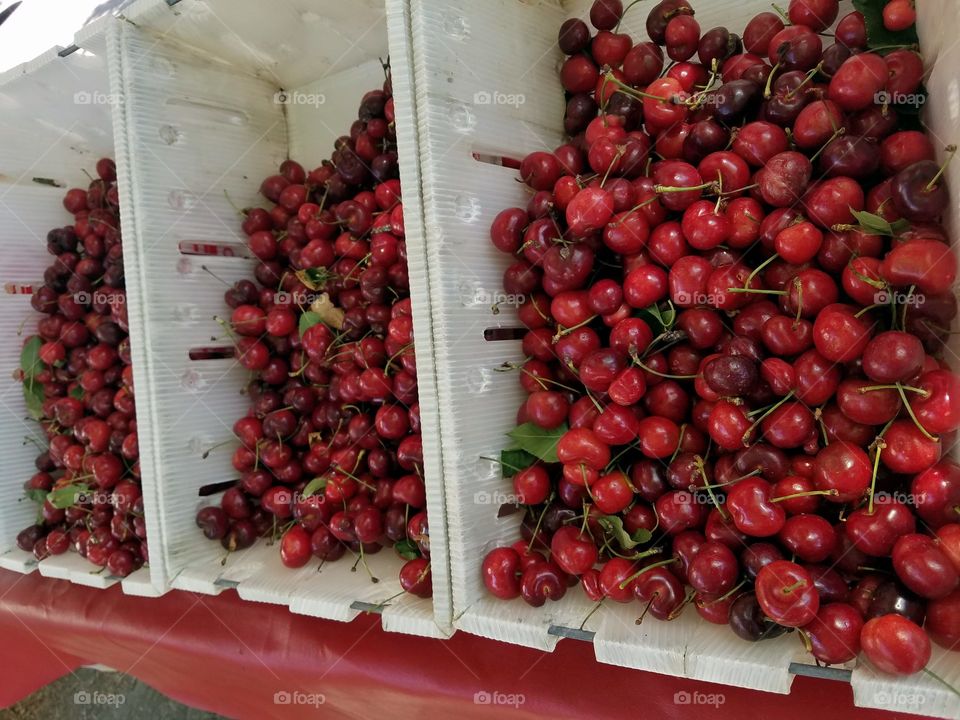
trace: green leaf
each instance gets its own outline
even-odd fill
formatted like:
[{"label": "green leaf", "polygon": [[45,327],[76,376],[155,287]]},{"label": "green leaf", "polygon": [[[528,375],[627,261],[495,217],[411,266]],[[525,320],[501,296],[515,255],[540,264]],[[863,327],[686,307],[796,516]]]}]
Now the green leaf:
[{"label": "green leaf", "polygon": [[908,230],[911,226],[910,221],[905,219],[899,219],[891,224],[891,228],[894,235],[899,235],[904,232]]},{"label": "green leaf", "polygon": [[315,291],[319,290],[334,277],[327,268],[309,268],[296,273],[298,279],[308,288]]},{"label": "green leaf", "polygon": [[33,488],[25,491],[26,498],[41,505],[47,500],[47,492],[38,488]]},{"label": "green leaf", "polygon": [[328,477],[324,475],[316,477],[305,486],[303,490],[303,496],[308,497],[314,495],[324,490],[328,482]]},{"label": "green leaf", "polygon": [[509,478],[534,464],[537,459],[534,455],[522,449],[516,448],[510,448],[502,451],[500,457],[500,463],[503,473],[503,478]]},{"label": "green leaf", "polygon": [[647,322],[651,329],[655,337],[672,329],[676,319],[677,312],[671,301],[667,301],[660,305],[653,305],[643,309],[639,312],[639,316]]},{"label": "green leaf", "polygon": [[39,351],[43,343],[42,339],[38,336],[32,336],[26,342],[21,350],[20,363],[20,368],[23,373],[24,381],[31,380],[40,372],[46,369],[46,365],[40,360]]},{"label": "green leaf", "polygon": [[867,34],[868,48],[885,48],[878,51],[883,55],[894,50],[885,46],[896,45],[909,45],[918,43],[916,27],[912,26],[906,30],[894,32],[886,29],[883,24],[882,11],[889,0],[853,0],[854,7],[864,15]]},{"label": "green leaf", "polygon": [[70,391],[69,395],[74,398],[83,400],[85,394],[83,388],[78,385],[74,389]]},{"label": "green leaf", "polygon": [[528,422],[516,428],[508,434],[516,443],[519,449],[525,451],[544,462],[551,463],[558,463],[557,446],[560,439],[568,430],[566,423],[552,430],[546,430],[532,423]]},{"label": "green leaf", "polygon": [[412,560],[421,557],[421,556],[418,546],[411,539],[405,539],[395,543],[394,548],[400,557],[406,560]]},{"label": "green leaf", "polygon": [[299,333],[302,338],[308,329],[322,322],[321,316],[317,313],[311,311],[307,311],[300,316],[299,325]]},{"label": "green leaf", "polygon": [[33,419],[38,421],[42,419],[43,415],[43,405],[45,398],[43,386],[32,378],[24,380],[23,389],[25,404],[29,414]]},{"label": "green leaf", "polygon": [[893,226],[885,219],[877,215],[864,211],[857,211],[850,208],[851,213],[854,217],[862,230],[868,234],[877,235],[888,235],[892,236],[894,233]]},{"label": "green leaf", "polygon": [[80,484],[71,484],[56,489],[47,494],[46,499],[50,504],[59,509],[65,509],[77,504],[79,495],[87,494],[91,491],[88,486]]},{"label": "green leaf", "polygon": [[623,519],[618,516],[602,516],[596,520],[604,530],[609,534],[614,537],[623,549],[630,549],[649,542],[652,538],[652,532],[644,528],[640,528],[631,536],[625,529],[623,525]]}]

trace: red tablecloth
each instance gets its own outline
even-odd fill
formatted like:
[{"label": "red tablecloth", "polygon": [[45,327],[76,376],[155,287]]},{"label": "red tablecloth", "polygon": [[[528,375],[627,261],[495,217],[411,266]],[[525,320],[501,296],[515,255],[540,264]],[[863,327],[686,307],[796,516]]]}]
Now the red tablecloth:
[{"label": "red tablecloth", "polygon": [[[790,697],[689,681],[598,664],[588,643],[564,639],[553,654],[494,642],[459,633],[446,642],[382,632],[378,618],[364,616],[351,623],[329,622],[292,614],[282,607],[242,602],[232,590],[215,597],[174,591],[157,600],[125,596],[118,586],[106,591],[80,587],[61,581],[0,571],[0,707],[6,707],[80,665],[100,663],[135,676],[166,695],[192,706],[238,718],[305,717],[380,719],[385,717],[530,718],[711,718],[719,720],[747,718],[892,720],[917,716],[854,709],[849,684],[797,677]],[[675,703],[676,692],[714,694],[723,704],[694,706]]]}]

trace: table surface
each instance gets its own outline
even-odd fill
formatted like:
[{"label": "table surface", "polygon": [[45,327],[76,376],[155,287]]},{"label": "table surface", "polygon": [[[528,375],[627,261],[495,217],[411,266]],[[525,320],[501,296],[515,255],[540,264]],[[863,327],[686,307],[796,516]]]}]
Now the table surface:
[{"label": "table surface", "polygon": [[[459,633],[446,641],[383,632],[377,616],[363,615],[347,624],[291,614],[285,607],[244,602],[231,590],[216,597],[176,591],[156,599],[127,596],[116,586],[107,590],[87,588],[61,581],[0,570],[0,665],[5,669],[0,688],[0,707],[8,707],[44,685],[84,665],[101,664],[133,676],[184,704],[238,718],[320,717],[380,720],[385,717],[532,718],[711,718],[718,720],[749,718],[892,720],[917,716],[854,708],[849,684],[797,676],[789,696],[709,684],[599,664],[588,643],[563,639],[552,654]],[[698,705],[678,703],[674,697],[684,692],[698,700]]]}]

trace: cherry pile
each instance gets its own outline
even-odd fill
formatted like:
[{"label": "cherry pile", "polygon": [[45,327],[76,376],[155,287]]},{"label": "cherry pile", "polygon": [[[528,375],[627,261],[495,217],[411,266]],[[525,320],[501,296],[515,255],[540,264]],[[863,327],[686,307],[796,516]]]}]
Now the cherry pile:
[{"label": "cherry pile", "polygon": [[432,595],[416,369],[392,91],[389,77],[383,88],[365,93],[349,135],[338,139],[331,159],[309,173],[298,163],[288,159],[259,189],[273,207],[248,209],[242,224],[250,251],[259,260],[253,280],[241,280],[227,291],[224,299],[233,312],[227,326],[236,339],[236,355],[241,365],[252,372],[250,411],[232,427],[239,442],[231,460],[240,479],[222,495],[220,504],[199,510],[196,522],[209,539],[218,539],[229,552],[249,548],[258,537],[279,538],[280,559],[285,566],[299,569],[314,558],[322,562],[338,560],[348,552],[365,565],[365,556],[391,546],[406,561],[398,576],[403,590],[423,598]]},{"label": "cherry pile", "polygon": [[532,190],[528,205],[501,211],[489,231],[494,247],[512,257],[502,282],[506,293],[522,296],[523,362],[506,364],[528,392],[501,463],[525,512],[520,541],[487,553],[481,575],[491,595],[540,606],[578,584],[595,602],[640,602],[639,615],[671,620],[691,603],[699,614],[753,642],[796,630],[818,662],[843,664],[863,652],[882,671],[905,674],[925,669],[933,641],[952,649],[960,640],[960,466],[945,458],[960,424],[960,380],[942,360],[943,341],[958,309],[952,291],[958,266],[939,220],[949,201],[932,143],[889,98],[921,93],[922,61],[914,47],[869,49],[866,18],[857,11],[837,21],[837,0],[791,0],[787,16],[761,12],[737,35],[722,27],[702,31],[687,0],[661,0],[646,18],[646,42],[617,31],[624,11],[621,0],[595,0],[587,22],[571,18],[559,30],[568,142],[552,152],[534,152],[520,162],[520,178]]},{"label": "cherry pile", "polygon": [[43,284],[34,290],[30,305],[43,316],[37,323],[37,334],[26,338],[21,356],[20,377],[28,410],[42,427],[50,444],[35,459],[36,472],[24,485],[27,497],[39,503],[37,522],[18,534],[17,545],[40,560],[72,549],[113,576],[125,577],[148,561],[148,555],[138,457],[137,427],[127,318],[116,167],[111,159],[100,159],[96,165],[97,176],[86,189],[69,189],[62,204],[74,218],[72,224],[48,232],[46,249],[55,259],[43,274]]}]

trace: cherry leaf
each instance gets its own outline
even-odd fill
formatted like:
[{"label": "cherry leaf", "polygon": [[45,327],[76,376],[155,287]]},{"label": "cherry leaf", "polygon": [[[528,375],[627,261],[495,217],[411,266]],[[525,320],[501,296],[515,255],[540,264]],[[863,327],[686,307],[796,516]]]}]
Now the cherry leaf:
[{"label": "cherry leaf", "polygon": [[649,542],[652,538],[652,532],[644,528],[640,528],[631,536],[626,530],[623,525],[623,519],[618,516],[602,516],[596,519],[601,527],[618,542],[623,549],[632,549],[638,546]]},{"label": "cherry leaf", "polygon": [[406,560],[412,560],[421,557],[419,549],[413,541],[409,539],[405,539],[395,543],[394,548],[399,556]]},{"label": "cherry leaf", "polygon": [[80,496],[88,494],[91,490],[88,486],[80,484],[71,484],[54,489],[46,495],[46,499],[52,506],[58,509],[65,509],[77,504]]},{"label": "cherry leaf", "polygon": [[507,434],[516,442],[518,448],[547,463],[555,463],[559,461],[557,454],[557,445],[560,439],[568,430],[566,423],[551,430],[546,430],[528,421]]},{"label": "cherry leaf", "polygon": [[856,211],[851,208],[851,212],[862,230],[868,234],[877,235],[886,235],[890,236],[894,234],[893,226],[886,220],[880,216],[864,211]]},{"label": "cherry leaf", "polygon": [[308,497],[316,494],[324,490],[328,482],[328,478],[325,476],[318,476],[309,482],[304,488],[302,492],[304,497]]},{"label": "cherry leaf", "polygon": [[309,311],[304,313],[300,316],[299,323],[299,333],[302,338],[308,329],[322,322],[322,320],[319,314]]},{"label": "cherry leaf", "polygon": [[519,472],[533,465],[537,459],[534,455],[520,448],[510,448],[502,451],[499,460],[504,478],[510,478]]}]

